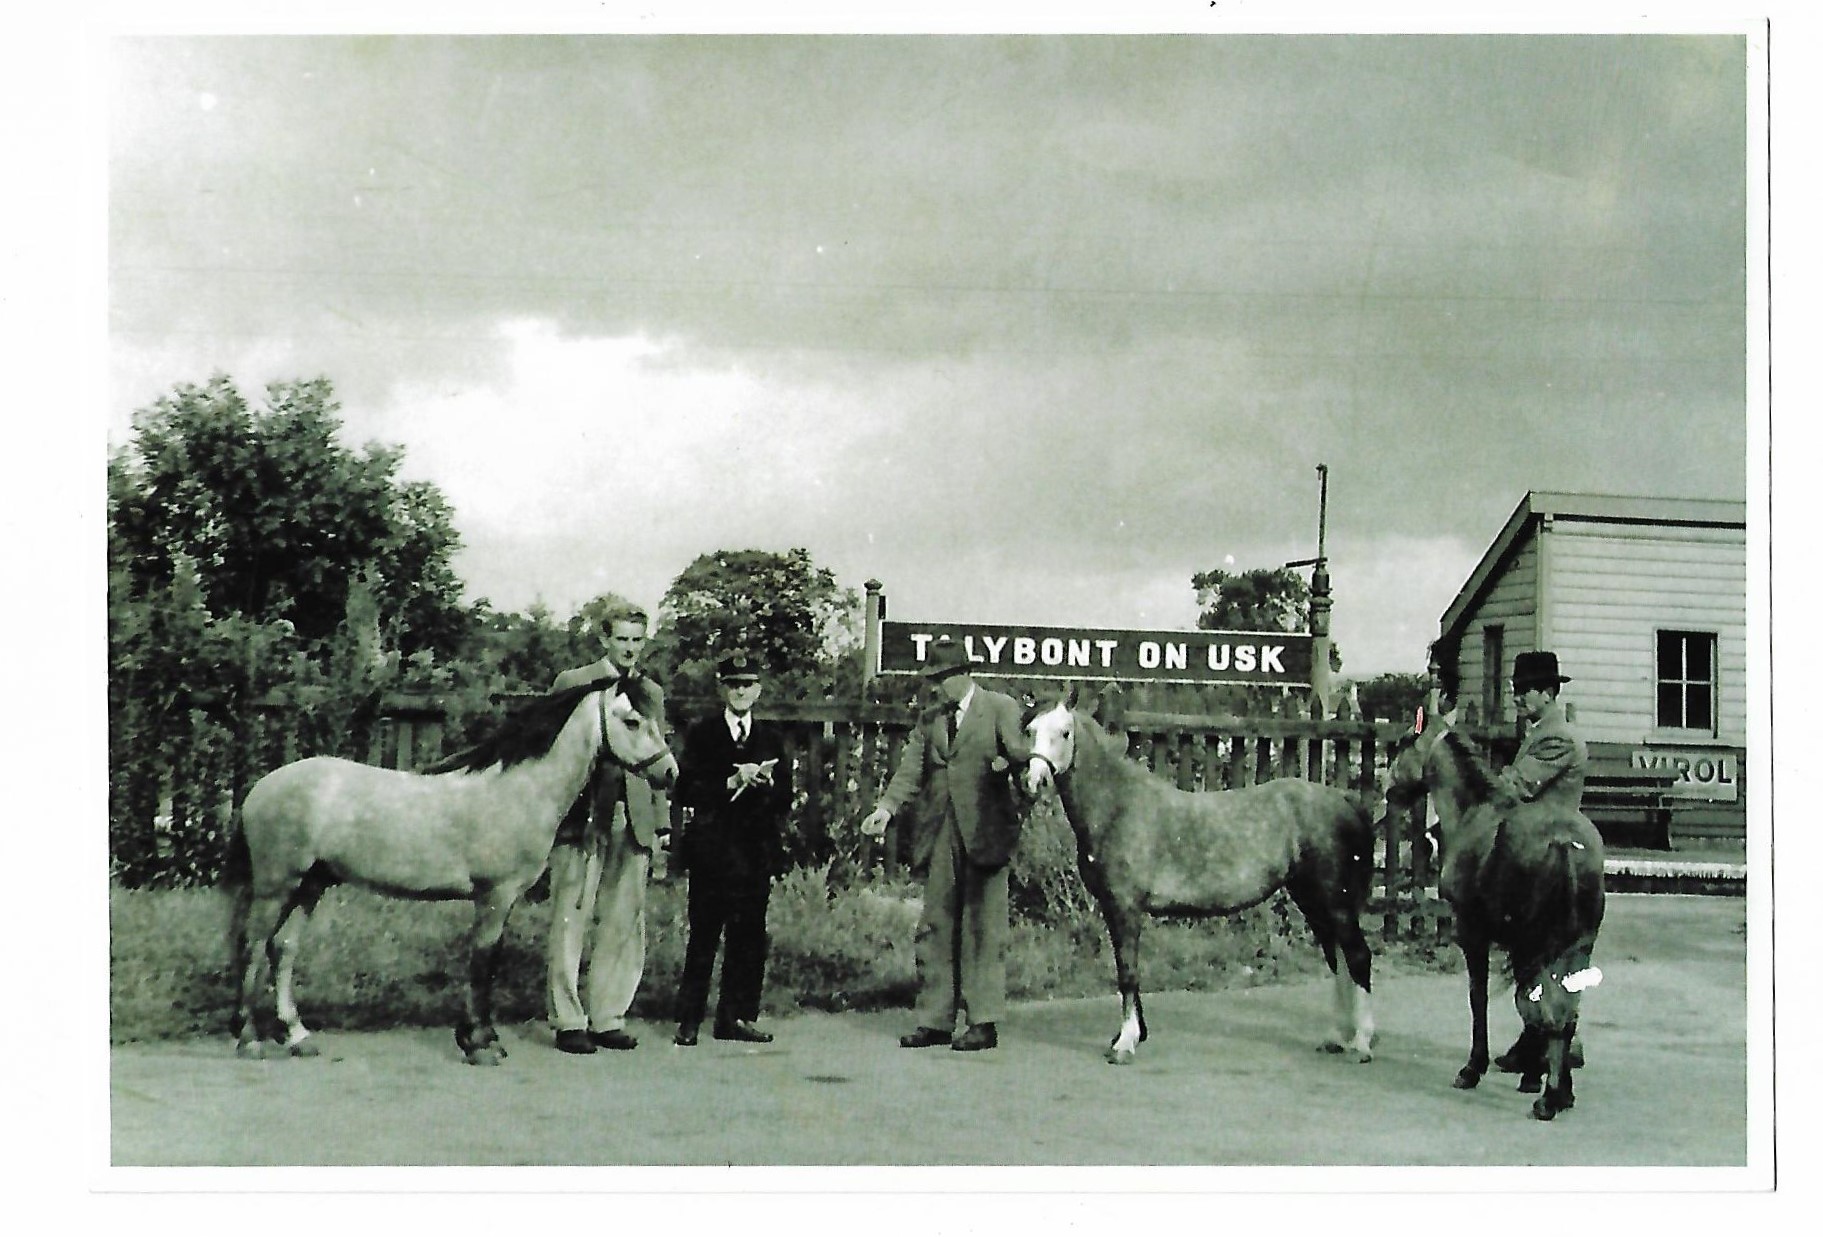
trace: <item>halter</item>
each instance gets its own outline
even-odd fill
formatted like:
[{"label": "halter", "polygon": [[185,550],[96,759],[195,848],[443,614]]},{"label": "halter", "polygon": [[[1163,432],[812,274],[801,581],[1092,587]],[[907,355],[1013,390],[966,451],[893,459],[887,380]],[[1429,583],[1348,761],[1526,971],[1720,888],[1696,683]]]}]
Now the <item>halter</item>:
[{"label": "halter", "polygon": [[1050,758],[1041,753],[1034,752],[1030,757],[1030,761],[1042,762],[1048,770],[1052,781],[1056,781],[1061,777],[1061,773]]},{"label": "halter", "polygon": [[604,687],[598,690],[598,705],[601,735],[601,742],[596,754],[596,764],[600,762],[604,754],[630,773],[639,774],[659,763],[669,755],[669,747],[661,745],[660,749],[651,755],[637,762],[628,764],[612,753],[608,740],[608,715],[607,704],[609,689]]}]

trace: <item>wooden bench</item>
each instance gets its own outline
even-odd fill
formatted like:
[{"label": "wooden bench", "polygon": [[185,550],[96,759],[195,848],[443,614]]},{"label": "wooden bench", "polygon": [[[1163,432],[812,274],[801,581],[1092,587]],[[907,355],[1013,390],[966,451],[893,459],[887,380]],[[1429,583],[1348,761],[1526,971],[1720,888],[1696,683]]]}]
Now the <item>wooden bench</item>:
[{"label": "wooden bench", "polygon": [[1668,771],[1625,768],[1604,768],[1591,771],[1586,778],[1581,810],[1599,830],[1606,845],[1659,850],[1671,850],[1672,786],[1676,776]]}]

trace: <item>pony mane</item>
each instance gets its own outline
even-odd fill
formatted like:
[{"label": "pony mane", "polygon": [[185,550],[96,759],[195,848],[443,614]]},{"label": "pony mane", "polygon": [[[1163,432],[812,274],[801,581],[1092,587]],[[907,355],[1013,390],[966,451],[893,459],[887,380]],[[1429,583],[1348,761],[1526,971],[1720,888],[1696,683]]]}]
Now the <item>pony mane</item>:
[{"label": "pony mane", "polygon": [[1447,730],[1438,740],[1451,753],[1470,793],[1482,801],[1495,801],[1510,805],[1515,801],[1511,792],[1496,776],[1482,755],[1471,742],[1454,730]]},{"label": "pony mane", "polygon": [[582,699],[594,691],[615,687],[616,680],[604,678],[552,692],[520,704],[482,740],[473,746],[449,755],[419,771],[428,774],[481,771],[496,765],[507,768],[546,756]]},{"label": "pony mane", "polygon": [[1151,775],[1143,762],[1130,753],[1128,736],[1124,730],[1118,732],[1109,730],[1086,710],[1078,707],[1070,709],[1076,724],[1076,743],[1079,753],[1086,746],[1094,748],[1100,757],[1116,767],[1122,768],[1149,779]]}]

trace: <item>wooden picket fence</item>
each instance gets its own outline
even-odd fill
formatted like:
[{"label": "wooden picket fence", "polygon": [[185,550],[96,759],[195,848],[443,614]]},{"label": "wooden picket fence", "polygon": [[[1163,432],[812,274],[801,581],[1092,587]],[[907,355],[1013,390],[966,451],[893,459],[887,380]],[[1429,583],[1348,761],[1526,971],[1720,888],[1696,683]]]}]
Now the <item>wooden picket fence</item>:
[{"label": "wooden picket fence", "polygon": [[[1303,699],[1294,695],[1243,716],[1103,705],[1109,728],[1126,730],[1131,757],[1185,790],[1222,790],[1291,776],[1319,781],[1375,797],[1390,747],[1404,729],[1404,723],[1310,716]],[[760,714],[782,725],[791,754],[797,806],[793,828],[811,853],[861,845],[856,827],[884,790],[918,714],[914,705],[850,700],[761,705]],[[274,701],[253,701],[228,724],[233,739],[206,746],[218,757],[160,773],[155,830],[169,837],[224,834],[227,818],[256,778],[289,761],[326,750],[307,725],[307,710]],[[1447,934],[1447,912],[1431,889],[1435,879],[1420,806],[1412,811],[1384,814],[1376,853],[1377,886],[1372,906],[1387,939],[1439,940]],[[452,746],[445,709],[434,696],[387,696],[362,736],[342,738],[339,754],[385,767],[412,769],[433,762]],[[897,822],[872,859],[889,874],[897,873],[908,849]],[[708,702],[672,701],[674,724],[715,707]]]}]

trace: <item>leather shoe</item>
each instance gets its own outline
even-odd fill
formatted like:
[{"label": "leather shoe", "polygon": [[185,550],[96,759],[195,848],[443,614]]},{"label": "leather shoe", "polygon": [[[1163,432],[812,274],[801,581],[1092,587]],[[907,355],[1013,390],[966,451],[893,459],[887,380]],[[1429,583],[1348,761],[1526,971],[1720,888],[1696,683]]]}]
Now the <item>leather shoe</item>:
[{"label": "leather shoe", "polygon": [[558,1030],[555,1035],[555,1047],[563,1052],[581,1055],[590,1054],[596,1051],[596,1046],[591,1037],[586,1031],[578,1029]]},{"label": "leather shoe", "polygon": [[697,1023],[692,1022],[688,1023],[680,1023],[672,1040],[675,1045],[687,1047],[696,1046],[698,1042],[699,1028]]},{"label": "leather shoe", "polygon": [[952,1033],[927,1027],[920,1026],[912,1033],[901,1036],[899,1043],[903,1048],[922,1048],[951,1044]]},{"label": "leather shoe", "polygon": [[771,1034],[760,1030],[749,1021],[741,1020],[734,1020],[726,1023],[718,1022],[713,1033],[716,1040],[758,1043],[770,1043],[774,1039]]},{"label": "leather shoe", "polygon": [[596,1046],[604,1049],[625,1051],[636,1049],[638,1040],[620,1028],[606,1031],[590,1032],[587,1037]]},{"label": "leather shoe", "polygon": [[971,1024],[963,1034],[950,1045],[953,1051],[976,1051],[997,1048],[997,1031],[994,1023]]}]

